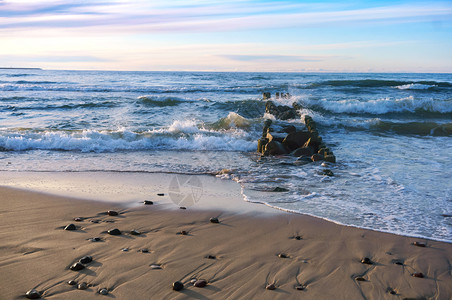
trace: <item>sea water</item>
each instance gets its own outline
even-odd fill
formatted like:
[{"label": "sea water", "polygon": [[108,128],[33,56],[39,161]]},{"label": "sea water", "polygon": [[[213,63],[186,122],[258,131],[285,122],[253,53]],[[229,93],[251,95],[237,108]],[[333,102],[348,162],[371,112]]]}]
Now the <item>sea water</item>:
[{"label": "sea water", "polygon": [[[216,174],[224,169],[229,170],[216,175],[227,180],[236,180],[242,187],[244,200],[266,204],[275,208],[312,215],[347,225],[452,242],[452,74],[298,73],[140,72],[23,70],[0,70],[0,172],[38,172],[47,171],[70,172],[117,172],[195,174]],[[337,164],[324,166],[319,163],[297,165],[294,157],[261,157],[256,151],[264,119],[274,117],[265,113],[265,103],[262,99],[262,92],[272,92],[272,100],[279,104],[290,105],[296,101],[302,108],[299,114],[312,116],[324,141],[336,155]],[[287,99],[275,99],[275,92],[288,92],[292,96]],[[303,117],[288,121],[302,127]],[[322,175],[325,168],[331,169],[335,176]],[[275,187],[285,188],[287,192],[272,192]]]}]

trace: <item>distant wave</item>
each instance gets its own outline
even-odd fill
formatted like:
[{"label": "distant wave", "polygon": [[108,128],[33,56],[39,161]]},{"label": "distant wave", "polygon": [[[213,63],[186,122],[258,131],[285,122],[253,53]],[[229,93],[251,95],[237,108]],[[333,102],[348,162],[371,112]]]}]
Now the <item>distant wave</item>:
[{"label": "distant wave", "polygon": [[43,103],[42,104],[22,106],[14,105],[8,105],[2,108],[0,104],[0,109],[7,111],[33,110],[69,110],[76,109],[99,108],[109,108],[116,107],[120,105],[120,103],[112,101],[103,101],[101,102],[96,102],[76,103],[60,104],[62,105],[52,104],[47,105]]},{"label": "distant wave", "polygon": [[388,80],[384,80],[367,79],[363,80],[329,80],[310,84],[304,88],[315,88],[324,86],[339,87],[364,87],[368,88],[381,87],[407,87],[411,85],[414,86],[422,86],[428,88],[440,87],[445,88],[452,88],[452,83],[447,82],[427,81],[408,81]]},{"label": "distant wave", "polygon": [[189,102],[191,100],[187,100],[180,98],[176,97],[158,96],[139,96],[137,102],[146,106],[155,106],[159,107],[172,106],[176,106],[180,104],[185,102]]}]

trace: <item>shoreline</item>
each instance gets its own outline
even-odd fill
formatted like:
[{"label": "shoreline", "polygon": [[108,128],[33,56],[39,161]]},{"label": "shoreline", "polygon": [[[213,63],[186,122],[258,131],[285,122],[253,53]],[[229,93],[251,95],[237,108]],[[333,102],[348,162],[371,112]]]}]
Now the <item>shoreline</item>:
[{"label": "shoreline", "polygon": [[[156,183],[152,195],[157,201],[152,205],[119,203],[84,200],[14,188],[0,187],[1,269],[0,280],[4,283],[0,288],[0,296],[6,299],[23,299],[25,292],[33,288],[39,291],[44,299],[94,299],[102,288],[108,289],[109,296],[118,299],[145,298],[151,295],[160,299],[241,299],[245,298],[278,299],[301,297],[313,299],[338,297],[350,299],[399,297],[404,298],[448,299],[452,297],[452,276],[449,265],[452,260],[452,244],[433,240],[416,238],[340,225],[315,217],[287,212],[267,213],[252,210],[240,213],[219,207],[200,209],[196,206],[185,209],[173,209],[159,200],[164,198],[155,195],[161,190]],[[93,256],[93,261],[80,271],[69,270],[69,266],[85,255]],[[208,285],[202,289],[189,283],[192,278],[205,279]],[[80,290],[68,284],[69,280],[88,283],[88,289]],[[173,291],[171,286],[174,281],[181,281],[185,287],[179,292]],[[123,233],[117,237],[105,232],[113,228],[119,228]],[[69,231],[63,229],[68,223],[73,223],[77,230]],[[108,210],[119,211],[119,216],[109,216],[104,213]],[[209,223],[210,217],[219,217],[220,224]],[[276,290],[266,290],[268,284],[275,284]],[[100,237],[100,242],[89,242],[92,237]],[[141,231],[139,235],[130,234],[131,229]],[[158,264],[162,269],[152,269],[151,264]],[[361,263],[366,256],[372,264]],[[214,197],[222,192],[217,191],[207,197]],[[234,198],[230,190],[225,198]],[[223,179],[219,186],[228,186]],[[414,246],[415,241],[426,247]],[[73,221],[78,217],[82,218],[80,222]],[[264,210],[276,210],[265,206]]]}]

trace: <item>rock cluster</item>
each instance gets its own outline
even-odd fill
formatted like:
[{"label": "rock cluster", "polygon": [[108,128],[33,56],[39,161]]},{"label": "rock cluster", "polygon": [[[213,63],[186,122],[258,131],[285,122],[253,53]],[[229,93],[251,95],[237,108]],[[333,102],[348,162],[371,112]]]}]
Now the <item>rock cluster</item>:
[{"label": "rock cluster", "polygon": [[[279,126],[269,119],[265,120],[262,136],[258,141],[258,152],[265,156],[272,155],[274,156],[290,154],[303,159],[299,162],[306,161],[325,161],[335,163],[336,159],[333,153],[323,142],[317,130],[317,126],[311,116],[306,115],[304,118],[306,129],[297,128],[293,125]],[[271,101],[267,101],[266,106],[266,112],[271,114],[280,120],[294,119],[299,116],[297,110],[301,108],[298,104],[294,103],[293,107],[285,106],[277,106]]]}]

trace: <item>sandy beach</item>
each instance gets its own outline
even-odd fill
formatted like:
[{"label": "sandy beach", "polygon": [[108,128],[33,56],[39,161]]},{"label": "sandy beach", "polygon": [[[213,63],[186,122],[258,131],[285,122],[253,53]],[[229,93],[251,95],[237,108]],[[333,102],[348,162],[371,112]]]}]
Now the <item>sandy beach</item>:
[{"label": "sandy beach", "polygon": [[[452,299],[452,245],[448,243],[408,237],[343,226],[308,216],[282,212],[264,206],[246,203],[257,209],[242,212],[220,208],[224,203],[208,209],[200,209],[199,205],[182,209],[166,204],[168,195],[156,196],[163,188],[156,184],[147,198],[154,201],[153,205],[92,201],[9,187],[0,187],[0,258],[0,299],[24,299],[27,291],[34,289],[45,299],[98,299],[102,297],[119,299]],[[91,256],[93,261],[83,264],[84,269],[75,271],[69,268],[84,256]],[[236,199],[235,191],[223,189],[224,198]],[[206,281],[206,287],[197,287],[192,284],[193,279]],[[175,291],[172,286],[177,280],[185,286],[181,291]],[[205,201],[221,198],[207,192]],[[118,228],[121,235],[109,235],[107,231]],[[75,230],[64,230],[68,224],[75,224]],[[78,285],[85,282],[87,289],[78,289]],[[211,223],[211,217],[217,217],[220,223]],[[108,215],[106,211],[117,211],[118,215]],[[102,289],[106,289],[107,295],[98,294]],[[225,182],[220,180],[215,190]],[[76,285],[67,284],[72,280]],[[267,289],[273,284],[274,289]]]}]

